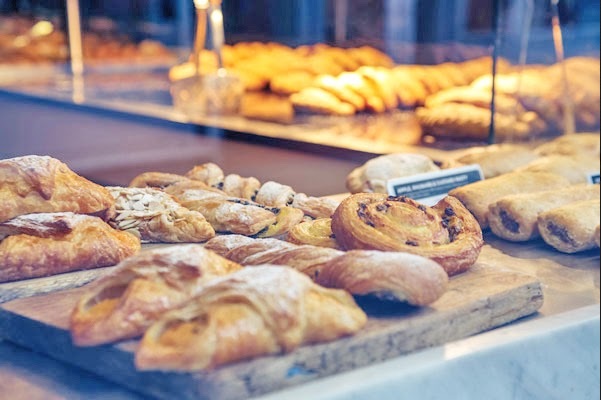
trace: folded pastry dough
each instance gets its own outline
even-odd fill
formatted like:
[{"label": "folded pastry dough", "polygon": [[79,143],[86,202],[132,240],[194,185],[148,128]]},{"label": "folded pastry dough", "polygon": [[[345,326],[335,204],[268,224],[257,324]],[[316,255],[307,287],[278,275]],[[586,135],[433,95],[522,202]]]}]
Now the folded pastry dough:
[{"label": "folded pastry dough", "polygon": [[116,265],[122,260],[138,252],[141,246],[138,238],[126,232],[115,230],[100,218],[66,212],[64,213],[44,213],[23,215],[4,222],[0,224],[0,282],[19,280],[47,276],[72,271]]},{"label": "folded pastry dough", "polygon": [[305,344],[331,341],[357,332],[366,324],[367,316],[356,304],[351,295],[342,290],[327,289],[315,284],[307,277],[293,269],[279,266],[258,266],[240,270],[220,280],[208,283],[195,298],[182,308],[169,312],[147,330],[135,354],[135,366],[141,370],[177,370],[186,371],[211,369],[224,364],[259,356],[289,352]]},{"label": "folded pastry dough", "polygon": [[526,146],[522,145],[505,143],[501,144],[471,148],[449,161],[447,167],[456,167],[466,165],[476,164],[480,166],[486,179],[492,178],[507,173],[515,171],[516,169],[528,164],[538,158],[538,155],[532,150]]},{"label": "folded pastry dough", "polygon": [[89,285],[71,313],[70,330],[74,344],[81,346],[92,346],[141,336],[147,328],[163,314],[169,310],[180,306],[197,294],[207,282],[239,270],[241,266],[205,249],[201,245],[189,244],[187,245],[176,245],[158,249],[146,250],[122,262],[116,270]]},{"label": "folded pastry dough", "polygon": [[601,144],[600,135],[597,131],[597,133],[583,133],[564,135],[557,138],[536,148],[537,153],[542,156],[550,155],[554,154],[573,155],[577,156],[582,155],[596,156],[599,157]]},{"label": "folded pastry dough", "polygon": [[302,245],[310,245],[338,249],[339,247],[331,228],[331,218],[321,218],[316,220],[306,221],[298,224],[291,229],[288,233],[286,240],[292,243]]},{"label": "folded pastry dough", "polygon": [[163,189],[168,186],[181,182],[185,182],[190,179],[182,175],[168,173],[156,172],[145,172],[140,174],[133,178],[131,182],[129,183],[129,187],[142,188],[150,187]]},{"label": "folded pastry dough", "polygon": [[476,220],[458,200],[452,197],[446,197],[433,207],[427,207],[407,197],[389,197],[385,194],[371,193],[352,194],[342,202],[332,217],[332,230],[342,248],[348,250],[356,249],[406,252],[423,256],[439,263],[450,276],[465,271],[476,262],[483,244],[482,231]]},{"label": "folded pastry dough", "polygon": [[406,253],[360,250],[345,252],[333,249],[308,245],[297,245],[273,239],[254,239],[236,235],[215,237],[206,244],[207,248],[233,261],[246,265],[274,264],[287,265],[305,274],[323,286],[344,289],[354,295],[367,295],[406,302],[418,306],[426,305],[435,301],[445,292],[448,275],[441,265],[427,258]]},{"label": "folded pastry dough", "polygon": [[71,212],[83,214],[93,214],[103,218],[108,218],[114,200],[106,189],[86,179],[69,169],[67,165],[56,159],[46,156],[29,155],[10,159],[0,160],[0,199],[0,222],[25,214],[51,212]]},{"label": "folded pastry dough", "polygon": [[570,254],[587,250],[597,247],[596,231],[599,224],[601,203],[599,199],[576,202],[550,210],[539,215],[538,222],[538,228],[544,241],[559,251]]},{"label": "folded pastry dough", "polygon": [[137,236],[144,242],[174,243],[187,242],[194,243],[203,242],[215,236],[215,231],[202,214],[188,209],[177,202],[171,195],[154,188],[139,188],[107,187],[115,199],[115,217],[108,222],[115,228],[128,231]]},{"label": "folded pastry dough", "polygon": [[489,227],[488,217],[490,205],[504,197],[509,195],[559,189],[567,187],[571,184],[566,178],[552,173],[544,172],[532,172],[524,171],[504,174],[496,177],[473,183],[451,190],[448,195],[458,198],[465,206],[477,219],[483,230]]},{"label": "folded pastry dough", "polygon": [[355,295],[368,295],[386,299],[392,299],[417,306],[429,305],[437,300],[445,293],[449,278],[444,269],[436,262],[427,258],[407,253],[360,250],[353,250],[333,259],[322,268],[320,273],[315,280],[320,285],[332,288],[342,288]]},{"label": "folded pastry dough", "polygon": [[599,199],[600,195],[599,185],[580,184],[561,189],[531,193],[517,194],[504,197],[490,205],[489,222],[492,232],[496,235],[507,240],[519,242],[526,241],[539,237],[538,224],[538,217],[541,213],[578,201]]},{"label": "folded pastry dough", "polygon": [[523,171],[534,172],[548,172],[563,176],[572,184],[587,183],[589,174],[594,173],[599,173],[600,169],[600,160],[598,156],[576,155],[561,155],[557,154],[555,155],[543,156],[517,169],[517,172]]}]

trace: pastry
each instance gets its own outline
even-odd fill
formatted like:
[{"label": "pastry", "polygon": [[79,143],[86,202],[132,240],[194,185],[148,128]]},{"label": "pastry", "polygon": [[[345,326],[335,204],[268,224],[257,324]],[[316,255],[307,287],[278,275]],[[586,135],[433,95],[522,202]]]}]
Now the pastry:
[{"label": "pastry", "polygon": [[353,105],[340,100],[340,99],[333,94],[323,89],[315,87],[311,87],[301,90],[301,91],[290,96],[290,99],[296,112],[303,113],[323,114],[328,115],[347,116],[354,115],[357,111]]},{"label": "pastry", "polygon": [[417,154],[401,153],[395,153],[374,158],[349,173],[346,180],[346,187],[352,193],[368,192],[387,193],[387,181],[392,179],[440,170],[429,157]]},{"label": "pastry", "polygon": [[289,186],[271,181],[264,183],[258,191],[254,199],[258,203],[266,206],[279,208],[288,206],[302,210],[304,214],[312,218],[328,218],[333,214],[338,204],[334,200],[327,198],[321,198],[309,196],[303,193],[297,193]]},{"label": "pastry", "polygon": [[339,246],[331,229],[331,218],[321,218],[313,220],[307,221],[298,224],[289,230],[286,240],[291,243],[302,245],[310,245],[338,249]]},{"label": "pastry", "polygon": [[446,271],[436,262],[423,257],[406,253],[363,250],[345,252],[333,249],[308,245],[297,245],[272,239],[253,239],[234,235],[217,237],[207,243],[207,248],[233,261],[246,265],[258,265],[268,263],[279,264],[289,266],[305,274],[323,286],[344,289],[354,295],[367,295],[389,300],[396,300],[418,306],[426,305],[435,301],[445,292],[448,279]]},{"label": "pastry", "polygon": [[367,317],[348,293],[342,290],[327,289],[315,284],[307,277],[290,268],[275,266],[259,266],[238,271],[225,278],[207,284],[198,295],[184,307],[171,311],[147,330],[135,355],[136,368],[143,370],[208,370],[224,364],[255,357],[289,352],[305,344],[331,341],[357,332],[367,323]]},{"label": "pastry", "polygon": [[541,145],[536,148],[537,153],[542,156],[557,154],[578,156],[583,155],[595,156],[599,157],[600,153],[600,133],[580,133],[578,134],[563,135],[547,143]]},{"label": "pastry", "polygon": [[269,83],[270,90],[274,93],[288,96],[294,93],[297,93],[306,88],[313,86],[316,78],[315,74],[310,72],[300,70],[302,71],[294,71],[274,76]]},{"label": "pastry", "polygon": [[124,259],[138,252],[141,248],[139,239],[129,233],[116,230],[97,217],[66,212],[64,213],[42,213],[23,215],[4,222],[0,224],[0,282],[12,281],[53,275],[68,272],[116,265]]},{"label": "pastry", "polygon": [[449,278],[444,269],[436,262],[427,258],[407,253],[373,251],[365,250],[353,250],[335,258],[324,266],[314,281],[323,286],[333,288],[342,288],[355,295],[368,295],[384,299],[390,299],[407,303],[416,306],[426,306],[436,301],[445,293]]},{"label": "pastry", "polygon": [[599,185],[582,184],[570,186],[566,188],[540,192],[517,194],[504,197],[489,206],[490,212],[488,217],[490,228],[494,234],[504,239],[517,242],[530,240],[539,237],[537,217],[544,212],[578,201],[600,199]]},{"label": "pastry", "polygon": [[559,251],[570,254],[587,250],[597,247],[596,235],[596,231],[599,224],[601,205],[599,199],[571,203],[540,214],[538,220],[538,228],[542,237],[545,242]]},{"label": "pastry", "polygon": [[572,184],[587,183],[589,174],[594,173],[599,173],[600,169],[600,161],[599,157],[583,155],[574,156],[557,154],[555,155],[543,156],[534,160],[528,164],[517,169],[516,171],[539,172],[547,172],[562,176],[568,180]]},{"label": "pastry", "polygon": [[205,163],[200,165],[194,166],[190,171],[186,172],[185,176],[191,179],[201,181],[207,185],[216,187],[222,183],[225,177],[223,170],[215,163]]},{"label": "pastry", "polygon": [[330,75],[321,75],[315,79],[314,85],[321,89],[329,92],[336,96],[341,101],[351,104],[356,110],[358,112],[364,111],[366,107],[366,100],[356,92],[347,86],[341,81]]},{"label": "pastry", "polygon": [[145,172],[138,175],[132,179],[128,186],[130,187],[141,188],[150,187],[162,189],[173,184],[181,182],[185,182],[191,179],[181,175],[168,173],[156,172]]},{"label": "pastry", "polygon": [[71,171],[67,165],[56,159],[46,156],[39,156],[32,155],[8,159],[0,160],[0,199],[0,222],[4,221],[23,214],[54,212],[69,212],[96,215],[105,219],[109,217],[114,201],[111,195],[105,188],[86,179]]},{"label": "pastry", "polygon": [[389,197],[385,194],[371,193],[353,194],[341,202],[332,218],[332,229],[337,241],[343,249],[349,250],[354,249],[375,250],[405,252],[420,255],[438,262],[450,276],[466,271],[476,262],[483,244],[482,232],[478,223],[466,208],[454,197],[446,197],[433,207],[427,207],[407,197]]},{"label": "pastry", "polygon": [[550,190],[562,189],[569,186],[570,182],[561,176],[546,172],[512,172],[495,177],[456,188],[450,191],[449,195],[455,197],[461,201],[464,205],[476,218],[483,230],[489,227],[489,206],[504,197],[510,195],[524,193],[529,193]]},{"label": "pastry", "polygon": [[389,82],[391,78],[389,73],[386,69],[369,66],[364,66],[355,71],[360,74],[373,85],[377,94],[383,101],[385,109],[389,111],[398,108],[399,104],[397,95],[392,86]]},{"label": "pastry", "polygon": [[345,86],[359,94],[365,101],[367,111],[368,111],[378,114],[386,111],[386,105],[385,103],[378,93],[377,88],[362,75],[355,72],[346,72],[337,76],[337,80]]},{"label": "pastry", "polygon": [[476,164],[480,166],[484,176],[486,179],[491,178],[507,173],[512,172],[518,168],[528,164],[538,158],[537,154],[532,150],[525,146],[516,144],[498,144],[488,146],[471,148],[451,160],[448,164],[449,167],[453,167]]},{"label": "pastry", "polygon": [[215,236],[215,231],[203,215],[198,212],[190,210],[178,203],[171,195],[154,188],[140,188],[106,187],[115,199],[115,217],[108,221],[116,229],[125,230],[139,237],[143,242],[170,243],[178,243],[185,242],[194,243],[203,242]]},{"label": "pastry", "polygon": [[239,270],[241,266],[223,258],[199,245],[189,244],[146,250],[121,262],[116,270],[87,286],[84,293],[71,313],[70,325],[71,337],[77,346],[93,346],[141,336],[147,328],[163,314],[169,310],[180,306],[200,292],[205,283]]}]

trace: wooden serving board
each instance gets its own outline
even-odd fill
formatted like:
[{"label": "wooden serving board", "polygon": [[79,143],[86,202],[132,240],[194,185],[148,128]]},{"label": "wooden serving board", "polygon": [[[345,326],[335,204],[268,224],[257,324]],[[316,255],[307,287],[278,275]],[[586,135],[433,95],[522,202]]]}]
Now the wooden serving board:
[{"label": "wooden serving board", "polygon": [[137,372],[132,359],[138,341],[128,341],[117,344],[88,348],[73,347],[68,329],[69,315],[83,288],[10,301],[0,306],[0,336],[15,343],[85,369],[144,394],[165,399],[198,399],[227,400],[244,399],[274,391],[329,375],[368,365],[417,350],[450,342],[497,327],[536,312],[543,304],[542,284],[535,278],[512,270],[497,262],[479,261],[469,272],[453,278],[446,294],[430,307],[416,308],[397,303],[389,303],[366,299],[357,300],[370,316],[367,326],[356,335],[329,343],[302,347],[289,354],[264,357],[225,366],[209,372],[181,373],[157,372]]}]

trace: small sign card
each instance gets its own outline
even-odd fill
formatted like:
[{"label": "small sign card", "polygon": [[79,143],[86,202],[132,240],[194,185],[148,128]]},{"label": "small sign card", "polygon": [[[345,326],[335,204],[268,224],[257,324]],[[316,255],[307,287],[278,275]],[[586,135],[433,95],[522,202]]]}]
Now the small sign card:
[{"label": "small sign card", "polygon": [[425,205],[432,206],[445,197],[446,197],[449,191],[455,188],[485,179],[480,165],[471,165],[468,166],[431,172],[405,177],[393,179],[387,182],[388,194],[391,196],[407,196]]},{"label": "small sign card", "polygon": [[596,172],[598,173],[592,173],[588,175],[588,182],[592,184],[600,184],[600,173]]}]

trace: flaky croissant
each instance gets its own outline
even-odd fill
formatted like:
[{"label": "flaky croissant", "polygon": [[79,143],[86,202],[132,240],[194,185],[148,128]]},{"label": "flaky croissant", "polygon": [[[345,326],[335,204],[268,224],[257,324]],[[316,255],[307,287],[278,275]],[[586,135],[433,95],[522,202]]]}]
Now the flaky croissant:
[{"label": "flaky croissant", "polygon": [[243,269],[219,280],[208,283],[195,298],[182,308],[171,311],[147,330],[135,354],[136,368],[143,370],[205,370],[236,361],[264,355],[289,352],[304,344],[331,341],[357,332],[367,323],[367,317],[348,293],[341,290],[327,289],[315,284],[306,276],[290,268],[266,265]]},{"label": "flaky croissant", "polygon": [[42,213],[25,215],[0,223],[0,282],[41,277],[67,272],[115,265],[124,259],[138,252],[141,247],[139,239],[129,233],[116,230],[97,217],[67,212],[65,213]]},{"label": "flaky croissant", "polygon": [[146,250],[122,262],[116,270],[88,286],[72,312],[70,323],[70,331],[75,344],[81,346],[92,346],[140,336],[145,332],[143,331],[168,310],[178,307],[197,294],[205,283],[238,270],[241,266],[205,249],[200,245],[189,244],[171,246],[158,249]]},{"label": "flaky croissant", "polygon": [[423,256],[438,262],[451,276],[465,271],[478,259],[483,242],[482,231],[477,221],[463,205],[455,198],[448,196],[433,207],[428,207],[406,197],[389,197],[385,194],[371,193],[362,193],[349,196],[339,206],[332,218],[332,229],[338,243],[346,250],[358,249],[392,251],[400,251]]},{"label": "flaky croissant", "polygon": [[82,214],[92,214],[106,219],[110,214],[110,210],[114,201],[106,189],[86,179],[72,171],[65,163],[51,157],[30,155],[10,159],[0,160],[0,200],[0,222],[7,220],[20,215],[35,213],[70,212]]}]

